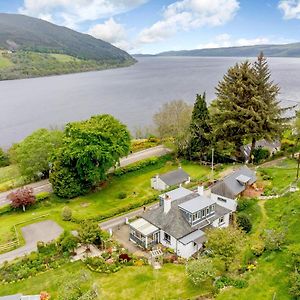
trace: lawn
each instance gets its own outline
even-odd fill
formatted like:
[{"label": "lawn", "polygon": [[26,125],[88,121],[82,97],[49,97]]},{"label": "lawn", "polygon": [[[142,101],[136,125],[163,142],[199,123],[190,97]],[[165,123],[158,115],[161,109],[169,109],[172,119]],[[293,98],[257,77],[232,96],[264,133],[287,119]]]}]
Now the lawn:
[{"label": "lawn", "polygon": [[195,288],[187,279],[185,272],[185,267],[182,265],[165,264],[161,270],[154,270],[151,266],[135,267],[126,267],[117,273],[108,275],[89,272],[81,262],[69,264],[60,269],[44,273],[32,278],[17,283],[0,286],[0,295],[6,295],[21,292],[25,294],[38,294],[41,290],[45,290],[51,294],[51,299],[56,299],[57,295],[57,291],[61,290],[62,284],[70,278],[70,274],[74,275],[79,274],[84,270],[90,275],[89,282],[91,286],[95,282],[100,289],[100,299],[111,300],[119,299],[126,300],[140,300],[147,299],[151,300],[172,299],[189,299],[196,296],[206,294],[210,292],[209,288],[205,284],[200,288]]},{"label": "lawn", "polygon": [[21,185],[24,184],[24,181],[18,169],[17,165],[11,165],[9,166],[0,168],[0,192],[2,192]]},{"label": "lawn", "polygon": [[59,54],[51,53],[53,54],[48,54],[49,56],[54,57],[57,61],[62,62],[76,62],[81,60],[75,57],[63,54]]},{"label": "lawn", "polygon": [[[103,187],[100,191],[81,197],[76,198],[72,200],[63,200],[54,196],[48,201],[44,201],[38,204],[24,212],[21,211],[8,213],[1,215],[0,228],[0,244],[10,241],[14,238],[12,228],[14,224],[30,220],[41,215],[50,214],[47,218],[55,221],[60,224],[63,228],[70,229],[75,229],[77,225],[73,223],[62,221],[61,216],[62,208],[67,205],[73,210],[73,216],[79,219],[85,219],[95,217],[104,216],[115,212],[121,208],[126,208],[131,204],[141,201],[159,194],[160,193],[150,188],[150,178],[158,173],[163,173],[178,168],[175,164],[168,160],[163,167],[155,166],[156,165],[147,167],[142,170],[136,171],[119,177],[113,176],[107,185]],[[199,179],[206,175],[208,171],[207,167],[192,163],[185,162],[182,166],[185,170],[189,172],[192,178]],[[128,196],[124,199],[118,199],[119,192],[125,192]]]},{"label": "lawn", "polygon": [[12,64],[12,62],[7,58],[3,56],[2,55],[0,51],[0,69],[2,68],[6,68],[11,66]]}]

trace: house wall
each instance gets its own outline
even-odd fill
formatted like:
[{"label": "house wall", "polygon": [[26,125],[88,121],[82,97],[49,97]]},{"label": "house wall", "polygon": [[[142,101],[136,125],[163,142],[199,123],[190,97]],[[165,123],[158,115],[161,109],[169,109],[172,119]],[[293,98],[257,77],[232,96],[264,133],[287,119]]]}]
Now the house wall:
[{"label": "house wall", "polygon": [[193,242],[188,243],[190,244],[185,245],[178,241],[177,246],[177,255],[180,256],[184,258],[188,258],[192,256],[195,253],[201,249],[202,245],[198,245]]},{"label": "house wall", "polygon": [[151,187],[156,190],[166,190],[169,186],[164,183],[160,178],[154,177],[152,178],[151,179]]},{"label": "house wall", "polygon": [[172,236],[170,234],[171,238],[170,243],[168,243],[168,242],[164,240],[164,231],[162,230],[160,230],[160,241],[163,246],[174,249],[176,251],[177,244],[177,240]]},{"label": "house wall", "polygon": [[212,226],[216,228],[224,228],[229,226],[230,222],[230,214],[226,214],[224,217],[224,219],[222,223],[218,222],[220,221],[220,218],[216,219],[213,223],[212,221]]},{"label": "house wall", "polygon": [[[228,198],[212,193],[211,194],[211,199],[213,199],[217,204],[221,206],[229,209],[233,211],[236,211],[237,207],[237,201],[233,199]],[[222,199],[224,200],[219,200]]]}]

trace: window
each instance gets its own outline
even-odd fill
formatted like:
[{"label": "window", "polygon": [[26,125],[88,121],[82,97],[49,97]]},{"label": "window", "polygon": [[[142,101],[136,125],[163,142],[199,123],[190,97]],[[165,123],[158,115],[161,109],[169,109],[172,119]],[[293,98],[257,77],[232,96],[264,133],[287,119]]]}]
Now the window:
[{"label": "window", "polygon": [[225,223],[224,222],[224,216],[221,216],[219,219],[219,224]]},{"label": "window", "polygon": [[201,212],[201,216],[204,217],[205,215],[205,210],[202,210]]},{"label": "window", "polygon": [[167,243],[171,243],[171,236],[165,232],[164,233],[164,239]]},{"label": "window", "polygon": [[206,214],[207,216],[210,212],[209,206],[207,209],[206,207]]},{"label": "window", "polygon": [[192,221],[195,221],[197,219],[197,215],[195,214],[193,214],[192,217]]},{"label": "window", "polygon": [[215,210],[215,206],[214,203],[211,207],[211,211],[214,211]]},{"label": "window", "polygon": [[227,200],[223,198],[219,197],[216,199],[225,203],[227,202]]}]

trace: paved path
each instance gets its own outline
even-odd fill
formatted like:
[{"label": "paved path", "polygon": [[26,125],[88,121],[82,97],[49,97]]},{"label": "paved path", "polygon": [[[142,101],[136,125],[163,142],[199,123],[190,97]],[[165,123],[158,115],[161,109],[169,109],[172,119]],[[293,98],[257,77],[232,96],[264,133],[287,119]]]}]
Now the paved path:
[{"label": "paved path", "polygon": [[23,256],[37,250],[37,242],[41,241],[45,242],[49,242],[57,238],[64,230],[56,223],[50,220],[40,222],[36,223],[26,226],[21,229],[25,242],[25,246],[21,247],[17,249],[0,255],[0,265],[6,261],[10,261],[15,259],[15,258]]},{"label": "paved path", "polygon": [[[156,156],[157,157],[162,156],[168,153],[170,153],[170,149],[169,149],[162,145],[154,147],[131,154],[126,157],[122,158],[120,161],[120,166],[123,167],[136,162],[152,157]],[[44,180],[42,181],[36,182],[25,186],[33,188],[34,195],[35,194],[37,194],[41,192],[51,192],[52,190],[51,184],[50,184],[48,180]],[[9,194],[13,191],[17,190],[18,188],[14,189],[6,192],[0,193],[0,207],[9,204],[10,202],[7,198],[8,194]],[[114,171],[111,168],[110,172]]]}]

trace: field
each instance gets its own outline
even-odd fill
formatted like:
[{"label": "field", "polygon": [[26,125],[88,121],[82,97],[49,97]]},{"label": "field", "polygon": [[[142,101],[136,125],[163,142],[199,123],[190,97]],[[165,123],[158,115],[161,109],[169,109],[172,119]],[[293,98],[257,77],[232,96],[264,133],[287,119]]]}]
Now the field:
[{"label": "field", "polygon": [[9,166],[0,168],[0,192],[2,192],[10,189],[14,187],[17,187],[23,184],[25,182],[24,181],[16,165],[11,165]]},{"label": "field", "polygon": [[[287,241],[282,251],[265,253],[257,259],[257,269],[244,273],[244,277],[250,285],[244,289],[228,288],[224,290],[217,296],[216,300],[243,300],[254,299],[258,300],[273,299],[287,300],[292,299],[288,292],[289,275],[291,271],[290,260],[292,250],[300,250],[300,233],[299,229],[300,209],[300,192],[286,194],[284,197],[265,200],[253,200],[247,211],[253,223],[253,228],[249,236],[249,243],[252,244],[256,242],[262,232],[266,229],[278,228],[287,231]],[[184,266],[180,265],[165,264],[161,270],[154,271],[151,267],[127,267],[114,274],[107,275],[89,272],[89,284],[96,283],[103,299],[193,299],[197,296],[209,294],[211,287],[204,285],[196,289],[187,279]],[[114,178],[111,183],[100,192],[70,201],[68,204],[78,216],[92,216],[97,213],[109,211],[112,205],[119,205],[123,201],[134,201],[135,198],[120,200],[116,196],[119,191],[125,191],[129,195],[133,196],[133,191],[142,198],[143,194],[151,196],[153,192],[149,186],[149,178],[159,172],[165,172],[177,167],[168,162],[166,165],[158,169],[152,167],[145,170],[127,174],[119,178]],[[34,278],[28,279],[17,283],[0,286],[0,296],[21,291],[26,294],[37,293],[42,290],[46,290],[51,293],[54,300],[63,282],[72,274],[77,274],[86,268],[80,263],[68,264],[60,269],[41,274]],[[0,237],[7,232],[14,222],[19,222],[23,219],[29,219],[42,213],[49,212],[51,217],[65,228],[72,227],[72,223],[61,221],[60,210],[66,204],[54,199],[55,203],[33,209],[25,213],[12,213],[1,217]],[[264,172],[269,172],[273,175],[271,181],[274,188],[283,188],[293,181],[296,161],[288,160],[268,168],[264,168]],[[182,167],[194,177],[200,178],[209,172],[208,168],[194,164],[184,163]],[[283,166],[289,166],[290,175]],[[286,179],[284,183],[280,180],[281,176]]]},{"label": "field", "polygon": [[[57,222],[63,227],[67,229],[74,229],[76,224],[62,221],[61,216],[62,208],[67,205],[72,209],[74,217],[80,219],[110,215],[122,208],[126,209],[131,204],[142,201],[159,193],[150,187],[150,178],[158,173],[163,173],[177,168],[178,167],[168,160],[163,166],[151,166],[139,171],[129,173],[120,177],[112,177],[110,182],[99,191],[85,196],[76,198],[72,200],[66,201],[53,196],[50,200],[37,204],[24,213],[20,211],[8,213],[1,215],[0,238],[0,244],[13,240],[13,236],[12,228],[14,224],[27,221],[44,214],[49,214],[48,218]],[[203,178],[209,172],[207,167],[185,162],[182,167],[195,179]],[[121,191],[127,194],[126,199],[119,199],[118,195]]]},{"label": "field", "polygon": [[1,52],[0,50],[0,69],[9,67],[13,64],[12,63],[8,58],[4,57],[2,53]]}]

